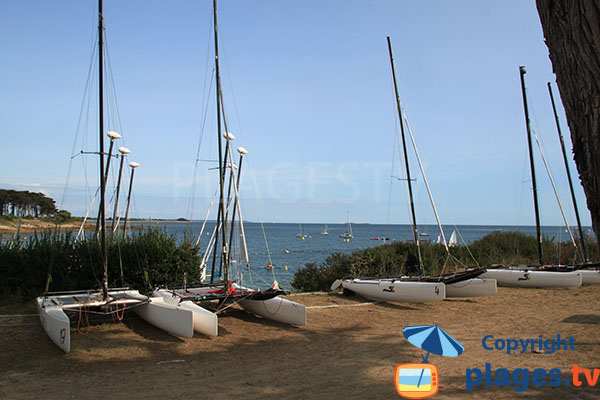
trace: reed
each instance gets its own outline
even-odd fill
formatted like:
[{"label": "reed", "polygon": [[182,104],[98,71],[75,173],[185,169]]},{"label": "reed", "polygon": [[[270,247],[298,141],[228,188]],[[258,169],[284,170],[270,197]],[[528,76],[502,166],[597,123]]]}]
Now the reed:
[{"label": "reed", "polygon": [[[42,294],[47,288],[52,291],[91,289],[100,289],[103,272],[100,242],[92,235],[77,241],[71,232],[49,231],[31,235],[28,239],[12,243],[8,242],[0,244],[0,302],[4,303],[15,300],[28,301]],[[195,245],[190,233],[186,232],[182,241],[178,242],[176,236],[167,234],[166,230],[156,227],[146,227],[129,235],[116,234],[107,236],[109,286],[114,287],[128,286],[145,292],[156,285],[181,284],[185,278],[191,282],[200,280],[200,261],[199,248]]]}]

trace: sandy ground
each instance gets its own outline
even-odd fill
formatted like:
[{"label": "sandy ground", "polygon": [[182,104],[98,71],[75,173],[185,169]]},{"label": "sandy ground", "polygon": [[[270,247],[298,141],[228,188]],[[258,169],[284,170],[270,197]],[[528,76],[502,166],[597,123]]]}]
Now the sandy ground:
[{"label": "sandy ground", "polygon": [[[57,229],[61,232],[66,232],[71,231],[78,232],[81,226],[81,221],[69,222],[58,225],[52,222],[32,219],[22,219],[19,231],[22,234],[29,234],[39,232],[53,231]],[[18,225],[18,220],[14,221],[0,221],[0,233],[4,239],[11,239],[16,232]],[[133,225],[129,224],[129,229],[139,229],[139,225],[135,224],[141,222],[164,223],[185,223],[180,221],[154,220],[135,220]],[[86,222],[84,230],[88,232],[95,230],[95,219],[94,222]],[[111,227],[111,221],[108,221],[106,226]],[[123,222],[121,221],[121,227],[123,226]]]},{"label": "sandy ground", "polygon": [[[590,386],[581,373],[582,386],[537,387],[530,383],[527,391],[517,392],[511,387],[490,387],[483,384],[466,392],[466,370],[476,368],[483,370],[488,362],[492,370],[525,368],[529,370],[561,368],[563,380],[571,379],[570,369],[576,363],[583,368],[600,368],[600,286],[554,290],[500,288],[496,297],[447,300],[439,303],[417,304],[408,303],[366,304],[364,299],[333,294],[295,295],[292,299],[310,306],[340,306],[331,308],[309,308],[307,326],[292,327],[266,321],[234,308],[219,316],[219,336],[211,339],[197,334],[192,339],[180,339],[149,326],[131,314],[122,323],[103,320],[94,321],[87,335],[77,334],[78,314],[72,315],[71,354],[64,354],[47,338],[38,321],[32,304],[0,307],[0,366],[0,399],[114,399],[194,398],[199,399],[258,399],[273,398],[296,399],[399,399],[392,381],[396,364],[420,361],[421,350],[411,345],[402,335],[403,326],[437,324],[465,345],[465,351],[460,357],[453,358],[431,355],[429,361],[439,367],[440,387],[436,399],[503,399],[524,398],[547,399],[600,399],[600,378],[595,386]],[[528,351],[523,354],[508,354],[504,351],[482,349],[482,338],[491,334],[496,339],[516,338],[521,339],[556,338],[557,334],[575,338],[575,350],[563,350],[550,354]]]},{"label": "sandy ground", "polygon": [[[53,231],[57,229],[62,232],[71,231],[78,231],[81,226],[81,222],[66,223],[58,225],[52,222],[37,220],[22,219],[19,231],[20,233],[25,234],[48,231]],[[15,234],[18,226],[18,221],[0,221],[0,234],[6,235],[7,237]],[[86,230],[93,230],[96,224],[86,223]]]}]

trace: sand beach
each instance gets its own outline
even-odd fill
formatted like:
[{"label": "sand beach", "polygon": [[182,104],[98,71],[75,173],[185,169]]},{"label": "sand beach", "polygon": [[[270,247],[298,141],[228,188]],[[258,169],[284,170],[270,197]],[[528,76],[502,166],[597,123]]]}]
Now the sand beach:
[{"label": "sand beach", "polygon": [[[23,219],[20,224],[19,231],[22,234],[29,234],[37,232],[41,233],[42,232],[59,230],[59,232],[78,231],[81,226],[81,221],[77,221],[59,224],[50,221],[46,221],[39,219]],[[19,225],[18,220],[10,221],[0,221],[0,234],[5,235],[9,235],[11,236],[15,234]],[[88,230],[94,230],[94,223],[87,222],[85,229]]]},{"label": "sand beach", "polygon": [[[22,234],[27,234],[58,231],[61,232],[77,232],[81,228],[82,220],[77,219],[72,221],[58,224],[51,221],[40,219],[31,219],[27,218],[22,220],[18,231]],[[4,220],[0,221],[0,234],[9,237],[15,234],[19,225],[18,219],[13,220]],[[139,223],[153,223],[157,224],[164,223],[185,223],[185,221],[171,220],[139,219],[131,221],[135,223],[129,225],[128,229],[139,229]],[[95,230],[95,219],[88,219],[83,229],[87,232]],[[111,222],[109,219],[106,226],[111,227]],[[123,225],[123,221],[121,221],[121,228]]]},{"label": "sand beach", "polygon": [[[35,314],[33,303],[0,307],[0,342],[1,348],[0,399],[81,399],[121,398],[136,399],[170,398],[227,399],[263,399],[269,397],[287,399],[400,399],[395,390],[393,378],[396,364],[420,362],[422,351],[409,343],[402,335],[403,326],[437,324],[465,346],[464,354],[454,358],[430,355],[429,362],[437,366],[440,378],[439,393],[433,398],[456,399],[510,399],[517,398],[556,399],[591,399],[600,397],[600,381],[591,387],[582,371],[579,375],[581,386],[563,384],[556,386],[511,382],[512,386],[488,386],[485,382],[485,367],[487,362],[493,375],[489,380],[493,384],[498,369],[506,368],[511,375],[517,369],[527,369],[530,375],[537,369],[560,369],[562,381],[573,380],[570,370],[574,364],[587,369],[593,379],[593,368],[600,368],[600,286],[586,286],[577,288],[552,290],[499,288],[497,296],[481,298],[447,300],[437,303],[371,303],[365,299],[325,293],[292,295],[292,299],[308,306],[308,325],[301,327],[292,327],[263,320],[234,307],[219,316],[219,337],[210,338],[196,334],[192,339],[182,339],[165,333],[141,321],[132,313],[121,322],[92,318],[89,329],[83,320],[79,329],[86,334],[78,334],[78,314],[72,315],[71,353],[65,355],[46,336]],[[563,338],[574,338],[574,349],[549,351],[532,350],[507,352],[493,348],[496,340],[521,339],[556,339],[558,334]],[[480,385],[466,390],[467,373],[472,380],[477,367],[483,374]],[[481,342],[488,335],[486,344],[494,349],[486,350]]]}]

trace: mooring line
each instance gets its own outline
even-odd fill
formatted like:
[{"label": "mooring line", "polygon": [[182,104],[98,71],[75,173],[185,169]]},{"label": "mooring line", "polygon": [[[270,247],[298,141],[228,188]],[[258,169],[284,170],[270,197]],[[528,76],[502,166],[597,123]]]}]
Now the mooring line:
[{"label": "mooring line", "polygon": [[345,305],[334,305],[314,306],[308,306],[305,308],[310,309],[321,309],[334,308],[355,307],[363,306],[368,305],[378,304],[380,302],[368,302],[366,303],[353,304]]}]

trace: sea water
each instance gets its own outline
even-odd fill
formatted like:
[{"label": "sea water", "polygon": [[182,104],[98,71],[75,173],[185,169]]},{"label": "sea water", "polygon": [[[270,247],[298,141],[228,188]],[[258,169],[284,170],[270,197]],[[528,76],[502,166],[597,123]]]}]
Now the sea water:
[{"label": "sea water", "polygon": [[[280,223],[256,223],[246,222],[244,227],[253,286],[259,288],[269,288],[275,279],[284,288],[290,290],[291,280],[297,270],[307,263],[322,264],[330,254],[337,252],[347,254],[360,249],[377,246],[390,241],[412,241],[413,234],[410,225],[352,224],[354,238],[347,240],[339,236],[348,229],[346,224],[327,224],[328,235],[320,234],[325,228],[325,224],[306,224]],[[536,231],[534,226],[489,226],[463,225],[455,227],[444,227],[444,232],[448,241],[453,230],[456,230],[459,244],[469,244],[495,231],[518,231],[535,237]],[[202,222],[179,223],[169,222],[162,222],[157,224],[165,228],[169,234],[175,234],[181,241],[186,230],[196,239],[199,235],[202,227]],[[232,250],[235,260],[232,266],[234,280],[236,273],[244,275],[244,283],[248,284],[249,280],[248,270],[245,260],[238,259],[242,252],[240,245],[240,232],[238,228],[234,235]],[[432,225],[419,226],[420,240],[437,242],[439,234],[439,227]],[[543,227],[543,234],[549,238],[555,238],[561,242],[569,239],[564,227],[549,227]],[[214,228],[214,223],[208,222],[200,238],[201,253],[205,252]],[[301,231],[305,238],[297,237]],[[266,267],[270,264],[274,265],[271,270]]]}]

